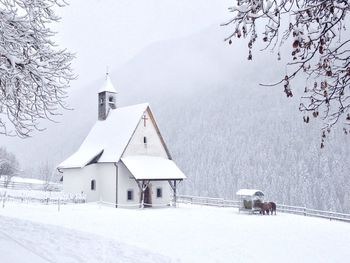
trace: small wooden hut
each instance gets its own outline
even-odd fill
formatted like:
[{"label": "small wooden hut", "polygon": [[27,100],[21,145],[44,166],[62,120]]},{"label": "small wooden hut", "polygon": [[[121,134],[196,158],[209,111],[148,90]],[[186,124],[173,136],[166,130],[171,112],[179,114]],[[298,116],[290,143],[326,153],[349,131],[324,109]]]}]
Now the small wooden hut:
[{"label": "small wooden hut", "polygon": [[240,202],[239,211],[244,211],[252,213],[256,212],[260,212],[260,208],[255,206],[255,204],[258,200],[262,202],[263,202],[264,194],[262,191],[255,189],[240,189],[236,194]]}]

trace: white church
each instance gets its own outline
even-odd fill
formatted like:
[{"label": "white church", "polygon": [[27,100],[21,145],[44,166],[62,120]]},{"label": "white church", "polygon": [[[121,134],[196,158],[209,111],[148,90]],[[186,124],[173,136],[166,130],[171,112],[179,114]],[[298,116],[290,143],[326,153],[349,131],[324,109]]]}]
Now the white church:
[{"label": "white church", "polygon": [[57,167],[63,175],[63,192],[74,194],[85,193],[88,202],[99,201],[118,207],[140,207],[169,205],[172,197],[176,203],[176,192],[178,183],[186,177],[173,161],[148,104],[140,104],[124,107],[117,107],[117,93],[107,73],[105,84],[98,92],[98,119],[78,150]]}]

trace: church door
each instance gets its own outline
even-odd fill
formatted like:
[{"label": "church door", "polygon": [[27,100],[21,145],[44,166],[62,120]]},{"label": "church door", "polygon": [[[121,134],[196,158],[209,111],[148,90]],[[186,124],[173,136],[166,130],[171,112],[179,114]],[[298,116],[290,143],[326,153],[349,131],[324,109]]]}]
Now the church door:
[{"label": "church door", "polygon": [[145,191],[144,194],[144,205],[145,203],[144,207],[151,207],[152,205],[151,194],[150,187],[148,186]]}]

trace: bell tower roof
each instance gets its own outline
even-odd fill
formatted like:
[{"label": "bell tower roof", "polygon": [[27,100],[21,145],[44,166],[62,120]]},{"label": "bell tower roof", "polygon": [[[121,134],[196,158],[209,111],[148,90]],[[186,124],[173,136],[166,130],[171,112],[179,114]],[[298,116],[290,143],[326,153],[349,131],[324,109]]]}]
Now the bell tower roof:
[{"label": "bell tower roof", "polygon": [[110,78],[109,73],[106,73],[106,77],[104,85],[98,90],[98,93],[104,92],[117,93],[116,89],[115,89],[113,84]]}]

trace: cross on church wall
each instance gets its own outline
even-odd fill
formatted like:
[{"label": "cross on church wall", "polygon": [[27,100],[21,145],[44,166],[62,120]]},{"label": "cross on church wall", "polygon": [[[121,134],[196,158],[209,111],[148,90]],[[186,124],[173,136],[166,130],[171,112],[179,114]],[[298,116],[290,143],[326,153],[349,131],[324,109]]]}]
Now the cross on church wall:
[{"label": "cross on church wall", "polygon": [[142,118],[144,122],[144,127],[146,127],[146,121],[150,118],[147,118],[146,114],[145,116],[144,114]]}]

